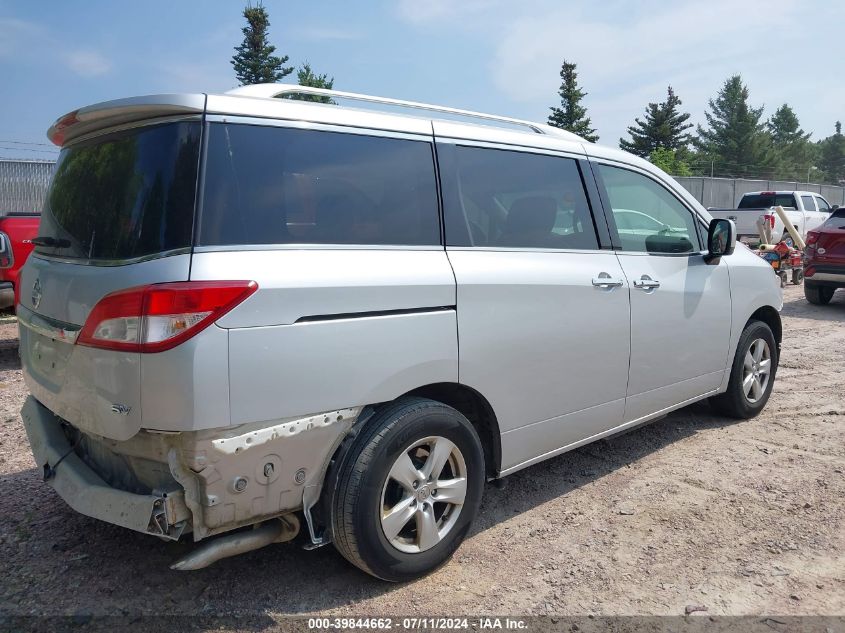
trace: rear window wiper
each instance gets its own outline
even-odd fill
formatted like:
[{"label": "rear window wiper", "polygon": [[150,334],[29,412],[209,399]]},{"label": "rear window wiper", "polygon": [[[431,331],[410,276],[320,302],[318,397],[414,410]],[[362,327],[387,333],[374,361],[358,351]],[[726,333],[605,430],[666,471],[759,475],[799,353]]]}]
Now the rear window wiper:
[{"label": "rear window wiper", "polygon": [[63,238],[56,238],[48,236],[39,236],[30,240],[25,240],[25,243],[30,243],[36,246],[59,248],[66,248],[71,246],[70,240]]}]

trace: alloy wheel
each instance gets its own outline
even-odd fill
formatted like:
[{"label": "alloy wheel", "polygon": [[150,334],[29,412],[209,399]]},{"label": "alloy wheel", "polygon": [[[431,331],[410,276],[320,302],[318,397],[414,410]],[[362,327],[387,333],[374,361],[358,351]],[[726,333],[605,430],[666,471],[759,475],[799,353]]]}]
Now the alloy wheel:
[{"label": "alloy wheel", "polygon": [[406,553],[419,553],[430,549],[442,541],[453,528],[461,512],[467,492],[467,470],[464,458],[460,450],[452,441],[440,436],[432,436],[417,441],[401,452],[388,473],[381,495],[381,527],[386,538],[394,548]]},{"label": "alloy wheel", "polygon": [[763,397],[771,376],[771,351],[767,342],[760,337],[752,342],[744,358],[742,390],[748,402],[754,404]]}]

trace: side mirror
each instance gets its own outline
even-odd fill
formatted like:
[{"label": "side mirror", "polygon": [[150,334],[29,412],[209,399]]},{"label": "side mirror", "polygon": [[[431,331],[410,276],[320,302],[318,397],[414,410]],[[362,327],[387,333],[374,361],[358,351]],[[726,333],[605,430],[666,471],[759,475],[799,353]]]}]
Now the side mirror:
[{"label": "side mirror", "polygon": [[707,243],[707,252],[705,259],[708,263],[711,262],[717,263],[720,257],[730,255],[734,252],[736,244],[736,229],[733,221],[725,219],[713,219],[709,225]]},{"label": "side mirror", "polygon": [[835,204],[831,207],[831,211],[835,211],[839,209],[841,205]]}]

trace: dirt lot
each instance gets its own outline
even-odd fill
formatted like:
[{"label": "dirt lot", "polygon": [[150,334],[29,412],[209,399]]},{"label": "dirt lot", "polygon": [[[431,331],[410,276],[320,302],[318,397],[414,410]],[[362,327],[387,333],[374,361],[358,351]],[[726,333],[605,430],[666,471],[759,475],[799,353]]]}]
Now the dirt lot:
[{"label": "dirt lot", "polygon": [[239,614],[265,615],[330,613],[372,615],[547,614],[683,614],[686,605],[704,605],[710,614],[845,614],[845,291],[840,291],[829,307],[807,305],[800,287],[787,287],[783,313],[785,332],[780,370],[771,402],[759,418],[741,423],[714,416],[706,405],[692,406],[650,426],[584,448],[511,476],[504,490],[488,485],[482,512],[471,535],[450,564],[429,577],[407,585],[389,585],[371,579],[347,564],[331,547],[309,552],[293,545],[280,545],[222,562],[199,572],[172,572],[167,565],[191,546],[166,543],[74,514],[44,482],[34,468],[18,413],[26,393],[17,357],[15,324],[0,325],[0,611],[9,614]]}]

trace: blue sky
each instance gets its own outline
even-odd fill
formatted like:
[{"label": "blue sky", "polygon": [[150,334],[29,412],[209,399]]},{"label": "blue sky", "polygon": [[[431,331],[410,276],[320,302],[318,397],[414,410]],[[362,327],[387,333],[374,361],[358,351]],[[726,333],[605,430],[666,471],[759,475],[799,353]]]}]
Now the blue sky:
[{"label": "blue sky", "polygon": [[[315,70],[333,75],[338,89],[423,101],[543,121],[556,103],[560,63],[564,58],[577,63],[589,113],[603,144],[614,145],[649,101],[661,101],[670,82],[696,123],[702,121],[707,102],[730,74],[740,72],[750,88],[752,104],[766,106],[766,114],[788,101],[815,140],[831,134],[836,119],[845,119],[845,82],[843,78],[842,26],[845,22],[845,3],[816,0],[603,1],[527,0],[387,0],[364,2],[264,0],[271,17],[270,40],[296,66],[307,59]],[[193,2],[149,0],[142,2],[0,0],[0,77],[3,87],[0,123],[0,157],[47,158],[55,154],[45,136],[46,129],[58,116],[83,105],[113,98],[161,92],[219,92],[237,86],[230,63],[232,48],[241,41],[242,3],[236,0]]]}]

